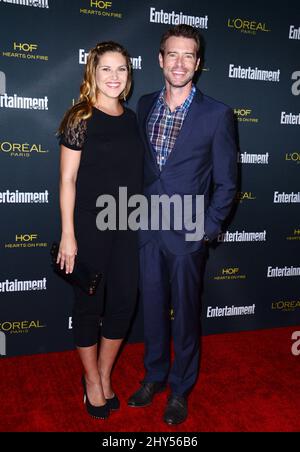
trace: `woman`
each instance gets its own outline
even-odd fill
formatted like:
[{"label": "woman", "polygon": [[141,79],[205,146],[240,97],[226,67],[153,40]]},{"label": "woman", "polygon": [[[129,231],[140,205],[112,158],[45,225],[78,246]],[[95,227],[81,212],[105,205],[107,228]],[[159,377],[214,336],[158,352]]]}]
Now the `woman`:
[{"label": "woman", "polygon": [[[87,265],[103,274],[104,279],[94,296],[88,296],[81,289],[74,286],[75,298],[73,313],[73,328],[75,341],[85,372],[82,378],[86,408],[89,414],[94,417],[104,419],[108,417],[111,410],[118,409],[120,404],[111,386],[111,371],[122,342],[128,330],[136,302],[138,273],[138,256],[137,233],[129,230],[124,231],[114,230],[99,231],[96,225],[96,216],[99,211],[96,207],[96,198],[102,194],[109,194],[118,199],[119,187],[127,187],[128,197],[136,193],[141,193],[143,150],[139,137],[135,114],[123,106],[122,101],[126,99],[131,87],[131,63],[127,51],[119,44],[112,42],[104,42],[99,44],[89,52],[87,63],[78,101],[64,116],[59,131],[61,135],[60,190],[60,198],[62,231],[59,251],[57,260],[67,273],[72,272],[76,254]],[[99,331],[102,336],[98,345]]]}]

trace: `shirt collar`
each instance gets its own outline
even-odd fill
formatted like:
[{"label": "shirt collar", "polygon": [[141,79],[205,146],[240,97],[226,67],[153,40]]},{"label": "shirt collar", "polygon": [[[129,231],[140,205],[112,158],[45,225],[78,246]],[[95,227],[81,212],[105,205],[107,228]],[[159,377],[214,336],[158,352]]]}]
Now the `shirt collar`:
[{"label": "shirt collar", "polygon": [[[192,88],[190,93],[188,96],[182,104],[175,109],[173,113],[179,111],[187,111],[191,104],[193,99],[196,92],[196,88],[194,84],[193,83]],[[158,102],[160,105],[164,105],[164,107],[169,109],[169,107],[165,101],[165,94],[166,88],[164,87],[161,91],[158,98]]]}]

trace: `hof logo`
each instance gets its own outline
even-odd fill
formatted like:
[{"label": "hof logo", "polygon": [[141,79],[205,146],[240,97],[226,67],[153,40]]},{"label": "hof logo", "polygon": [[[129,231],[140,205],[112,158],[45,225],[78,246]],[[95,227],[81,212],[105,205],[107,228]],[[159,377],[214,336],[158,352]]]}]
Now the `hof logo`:
[{"label": "hof logo", "polygon": [[238,267],[223,267],[220,274],[216,276],[214,276],[214,280],[229,280],[246,279],[246,275],[244,274],[240,274],[240,268]]},{"label": "hof logo", "polygon": [[109,17],[122,19],[122,13],[118,12],[115,12],[111,11],[112,6],[112,2],[110,1],[98,0],[89,0],[89,8],[91,9],[85,8],[80,8],[80,14],[93,15],[105,17]]},{"label": "hof logo", "polygon": [[300,240],[300,230],[299,228],[295,228],[292,233],[288,236],[287,235],[286,240],[292,241],[296,240]]},{"label": "hof logo", "polygon": [[38,235],[36,234],[19,234],[21,235],[16,235],[15,238],[16,241],[27,242],[32,242],[32,241],[37,239],[38,237]]},{"label": "hof logo", "polygon": [[6,336],[4,332],[0,331],[0,356],[5,356],[6,354]]},{"label": "hof logo", "polygon": [[48,56],[46,55],[39,55],[32,52],[34,52],[38,49],[38,45],[34,43],[20,43],[14,42],[12,47],[12,51],[3,51],[1,55],[6,57],[13,58],[17,58],[22,59],[33,60],[48,61]]},{"label": "hof logo", "polygon": [[235,108],[234,110],[234,114],[238,117],[246,117],[250,115],[252,111],[251,109],[243,108]]},{"label": "hof logo", "polygon": [[252,110],[252,109],[247,108],[244,107],[240,108],[235,108],[234,111],[235,118],[240,122],[247,123],[258,123],[259,121],[259,119],[255,117],[253,117]]},{"label": "hof logo", "polygon": [[13,46],[14,50],[20,50],[26,52],[32,52],[33,50],[37,50],[38,46],[37,44],[19,43],[18,45],[15,41]]},{"label": "hof logo", "polygon": [[5,248],[11,249],[22,248],[45,248],[49,245],[48,244],[47,242],[40,242],[39,239],[40,241],[38,234],[32,233],[20,233],[22,234],[17,234],[16,233],[14,242],[9,243],[5,243]]},{"label": "hof logo", "polygon": [[231,28],[239,31],[242,33],[256,35],[257,31],[266,32],[270,32],[271,30],[267,28],[267,27],[266,23],[246,19],[236,18],[233,19],[229,18],[227,24],[228,28]]},{"label": "hof logo", "polygon": [[296,81],[292,84],[291,91],[294,96],[298,96],[300,93],[300,71],[294,71],[292,74],[291,79]]},{"label": "hof logo", "polygon": [[91,7],[95,7],[101,9],[107,9],[112,7],[112,2],[99,0],[90,0],[90,5]]}]

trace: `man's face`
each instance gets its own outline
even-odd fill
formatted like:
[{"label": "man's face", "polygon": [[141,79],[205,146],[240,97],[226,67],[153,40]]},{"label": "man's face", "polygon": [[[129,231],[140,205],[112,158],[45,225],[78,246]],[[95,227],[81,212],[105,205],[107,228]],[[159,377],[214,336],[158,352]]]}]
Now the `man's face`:
[{"label": "man's face", "polygon": [[197,59],[197,46],[195,40],[193,39],[182,37],[175,37],[171,36],[165,43],[165,48],[164,57],[159,53],[159,63],[163,71],[164,77],[171,87],[183,87],[191,83],[196,70],[197,70],[200,62],[200,58]]}]

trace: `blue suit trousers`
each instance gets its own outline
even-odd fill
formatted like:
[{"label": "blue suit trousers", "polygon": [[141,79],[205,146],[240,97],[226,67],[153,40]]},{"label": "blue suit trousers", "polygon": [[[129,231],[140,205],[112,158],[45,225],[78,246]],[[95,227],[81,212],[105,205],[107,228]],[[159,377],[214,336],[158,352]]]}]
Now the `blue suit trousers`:
[{"label": "blue suit trousers", "polygon": [[[166,249],[157,236],[146,243],[140,250],[140,290],[143,303],[144,321],[145,355],[144,363],[146,371],[145,382],[166,382],[170,384],[172,393],[184,396],[189,392],[197,379],[199,363],[200,335],[200,299],[204,269],[207,253],[207,249],[205,245],[196,252],[184,255],[175,255]],[[170,338],[173,337],[174,355],[174,360],[171,366],[170,345]],[[174,311],[174,319],[170,321],[170,304]]]}]

